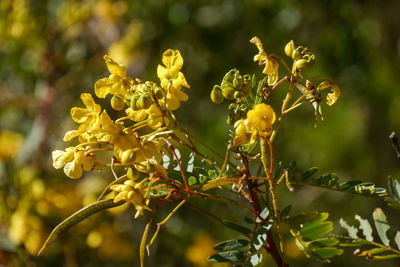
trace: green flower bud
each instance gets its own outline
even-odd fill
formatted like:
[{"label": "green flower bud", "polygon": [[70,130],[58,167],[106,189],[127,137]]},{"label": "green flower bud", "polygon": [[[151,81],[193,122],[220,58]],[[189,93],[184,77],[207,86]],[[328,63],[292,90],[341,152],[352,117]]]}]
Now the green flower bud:
[{"label": "green flower bud", "polygon": [[305,59],[299,59],[301,60],[297,60],[295,64],[296,68],[300,70],[301,69],[305,67],[307,63],[307,60]]},{"label": "green flower bud", "polygon": [[302,58],[303,48],[304,50],[303,46],[300,46],[298,47],[293,51],[291,57],[292,55],[293,60],[298,60]]},{"label": "green flower bud", "polygon": [[228,110],[230,110],[231,111],[236,109],[237,108],[237,104],[236,103],[232,103],[228,106]]},{"label": "green flower bud", "polygon": [[221,89],[220,86],[216,85],[215,85],[212,90],[210,96],[213,103],[218,104],[222,103],[224,101],[224,97]]},{"label": "green flower bud", "polygon": [[137,108],[137,104],[136,103],[139,97],[137,96],[139,95],[133,95],[131,98],[130,102],[130,106],[133,110],[137,111],[135,110],[140,110]]},{"label": "green flower bud", "polygon": [[150,96],[144,95],[140,97],[139,98],[136,102],[136,107],[138,110],[143,109],[147,109],[151,106],[152,102]]},{"label": "green flower bud", "polygon": [[240,91],[235,91],[234,96],[235,100],[236,99],[242,98],[240,97],[242,96]]},{"label": "green flower bud", "polygon": [[223,78],[223,82],[225,81],[231,83],[232,83],[236,73],[239,72],[235,69],[232,69],[228,72],[227,72]]},{"label": "green flower bud", "polygon": [[111,99],[111,106],[113,109],[118,111],[122,110],[125,106],[124,98],[120,95],[118,94],[114,94],[114,95]]},{"label": "green flower bud", "polygon": [[235,90],[231,83],[224,81],[223,81],[221,85],[222,92],[224,97],[229,100],[233,100],[234,98],[234,94]]},{"label": "green flower bud", "polygon": [[292,54],[295,48],[295,46],[293,40],[292,40],[286,44],[285,49],[285,53],[288,57],[292,57]]}]

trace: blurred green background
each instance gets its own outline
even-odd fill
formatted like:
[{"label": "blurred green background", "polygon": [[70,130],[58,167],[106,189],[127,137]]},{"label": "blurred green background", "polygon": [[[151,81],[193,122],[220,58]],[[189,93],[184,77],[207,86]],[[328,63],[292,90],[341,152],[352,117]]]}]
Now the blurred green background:
[{"label": "blurred green background", "polygon": [[[129,75],[144,80],[157,80],[156,69],[162,54],[168,48],[179,49],[185,61],[183,71],[191,88],[188,92],[190,98],[177,113],[178,120],[205,141],[223,153],[227,139],[226,105],[212,105],[209,96],[212,86],[218,84],[229,69],[236,67],[243,73],[255,73],[261,78],[261,70],[252,60],[257,51],[249,41],[255,34],[261,38],[266,51],[284,55],[283,46],[292,38],[296,45],[306,45],[316,55],[316,64],[307,76],[329,76],[341,87],[342,95],[333,107],[324,106],[325,119],[314,129],[313,108],[304,105],[298,112],[290,114],[282,126],[275,143],[276,159],[286,162],[296,159],[300,171],[316,165],[324,172],[337,172],[342,178],[370,181],[386,188],[388,174],[400,178],[400,168],[388,138],[391,131],[400,131],[400,92],[398,85],[400,70],[400,1],[297,1],[281,0],[167,1],[159,0],[137,1],[86,0],[82,1],[66,1],[0,0],[0,266],[139,266],[138,248],[146,219],[134,220],[132,206],[97,214],[72,229],[38,258],[35,253],[53,227],[76,210],[93,201],[111,179],[108,172],[93,172],[78,180],[71,180],[61,171],[52,168],[51,150],[66,148],[61,139],[65,132],[75,126],[69,115],[69,108],[82,105],[78,96],[83,92],[93,93],[94,82],[108,73],[101,57],[107,53],[118,62],[127,65]],[[235,237],[235,233],[184,207],[162,230],[146,261],[147,266],[208,266],[204,259],[213,253],[212,246],[219,241]],[[281,207],[293,202],[293,212],[312,210],[329,211],[331,220],[336,222],[342,217],[351,221],[356,213],[369,219],[375,206],[383,206],[391,225],[399,225],[400,215],[384,207],[383,201],[373,200],[299,187],[292,193],[281,190]],[[289,239],[287,257],[290,266],[323,266],[315,260],[307,260]],[[220,203],[198,201],[197,205],[206,205],[214,212],[231,219],[242,218],[234,209]],[[333,259],[333,264],[339,266],[360,266],[366,263],[366,259],[353,257],[350,249],[344,255]],[[276,108],[280,107],[282,96],[278,91],[271,103]],[[396,260],[383,263],[367,263],[372,266],[395,266]],[[167,215],[172,206],[158,216],[158,221]],[[282,67],[279,75],[285,75]],[[273,263],[267,260],[265,266]]]}]

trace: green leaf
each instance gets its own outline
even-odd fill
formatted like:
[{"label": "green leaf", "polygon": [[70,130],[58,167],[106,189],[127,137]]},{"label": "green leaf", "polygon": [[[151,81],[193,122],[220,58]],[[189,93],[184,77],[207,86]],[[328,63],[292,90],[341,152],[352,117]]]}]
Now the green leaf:
[{"label": "green leaf", "polygon": [[195,177],[194,176],[190,176],[188,179],[188,183],[190,187],[191,186],[197,183],[197,181]]},{"label": "green leaf", "polygon": [[206,182],[207,178],[206,176],[200,175],[199,178],[199,182],[202,184]]},{"label": "green leaf", "polygon": [[384,245],[389,246],[389,240],[386,235],[386,233],[389,229],[390,227],[387,223],[386,217],[384,213],[381,208],[376,208],[374,212],[373,213],[373,217],[378,234]]},{"label": "green leaf", "polygon": [[281,220],[285,220],[286,218],[289,214],[291,209],[291,205],[286,206],[280,213],[280,216]]},{"label": "green leaf", "polygon": [[111,208],[119,206],[127,202],[122,201],[115,203],[113,201],[113,199],[109,199],[105,200],[101,200],[91,204],[74,213],[62,222],[55,227],[49,236],[40,250],[39,249],[38,255],[40,255],[46,247],[47,247],[59,237],[63,233],[73,226],[77,224],[85,219],[90,216],[100,211]]},{"label": "green leaf", "polygon": [[299,229],[301,228],[301,225],[311,221],[317,220],[321,216],[319,212],[315,211],[313,211],[311,212],[303,213],[290,217],[285,220],[285,222],[289,224],[292,228]]},{"label": "green leaf", "polygon": [[330,221],[326,222],[323,222],[319,224],[312,226],[314,227],[309,227],[305,230],[301,229],[300,234],[304,239],[313,240],[320,238],[330,233],[333,229],[333,223]]},{"label": "green leaf", "polygon": [[367,219],[364,219],[359,216],[360,215],[355,215],[355,218],[359,221],[360,225],[359,227],[363,232],[364,235],[368,241],[373,241],[373,237],[372,235],[373,231],[372,228],[369,223]]},{"label": "green leaf", "polygon": [[218,176],[218,174],[213,170],[208,170],[208,175],[211,180],[213,180],[217,178]]},{"label": "green leaf", "polygon": [[236,262],[241,260],[245,258],[245,256],[244,252],[240,251],[225,251],[213,255],[208,258],[208,261],[213,262]]},{"label": "green leaf", "polygon": [[354,239],[359,239],[359,237],[357,235],[358,229],[353,226],[348,225],[346,221],[341,218],[339,221],[339,223],[342,227],[346,229],[348,233],[348,236]]},{"label": "green leaf", "polygon": [[232,222],[227,220],[223,220],[221,223],[225,226],[229,228],[245,235],[247,235],[251,233],[251,230],[247,228]]},{"label": "green leaf", "polygon": [[260,223],[266,219],[267,219],[267,218],[269,214],[269,210],[267,206],[260,214],[258,218],[256,219],[256,223]]},{"label": "green leaf", "polygon": [[327,238],[325,238],[319,239],[310,243],[309,246],[310,248],[325,247],[331,247],[336,246],[339,242],[339,240],[335,238],[331,237]]},{"label": "green leaf", "polygon": [[355,240],[346,242],[342,242],[338,245],[345,247],[352,247],[366,245],[371,245],[373,244],[369,241],[361,239],[357,239],[359,240]]},{"label": "green leaf", "polygon": [[249,224],[254,224],[254,221],[248,217],[244,217],[244,221]]},{"label": "green leaf", "polygon": [[312,251],[312,254],[322,258],[325,259],[331,258],[334,256],[340,255],[343,254],[343,249],[339,249],[334,247],[322,247],[324,248],[319,248]]},{"label": "green leaf", "polygon": [[400,232],[398,231],[396,231],[396,234],[394,239],[397,246],[400,251]]},{"label": "green leaf", "polygon": [[388,179],[388,189],[390,197],[396,200],[400,200],[400,184],[398,181],[398,180],[391,176],[389,176]]},{"label": "green leaf", "polygon": [[243,248],[249,245],[249,241],[244,239],[235,239],[233,240],[228,240],[220,243],[215,246],[214,249],[220,251],[230,251]]},{"label": "green leaf", "polygon": [[302,182],[303,182],[307,180],[313,176],[318,170],[318,168],[317,167],[313,167],[309,169],[302,174],[301,178]]}]

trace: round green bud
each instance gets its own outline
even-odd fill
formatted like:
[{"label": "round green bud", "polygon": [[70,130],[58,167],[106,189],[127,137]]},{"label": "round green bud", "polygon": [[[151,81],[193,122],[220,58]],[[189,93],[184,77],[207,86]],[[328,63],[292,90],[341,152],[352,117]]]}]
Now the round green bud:
[{"label": "round green bud", "polygon": [[119,111],[123,109],[125,107],[125,103],[124,99],[121,95],[117,94],[115,94],[111,99],[111,107],[115,110]]},{"label": "round green bud", "polygon": [[235,91],[234,96],[235,99],[240,99],[242,96],[241,92],[239,91]]},{"label": "round green bud", "polygon": [[218,104],[222,103],[224,101],[224,97],[221,88],[217,85],[215,86],[214,86],[211,92],[211,94],[210,96],[213,103]]},{"label": "round green bud", "polygon": [[233,100],[234,98],[235,89],[234,88],[230,82],[223,81],[221,85],[222,92],[224,97],[229,100]]}]

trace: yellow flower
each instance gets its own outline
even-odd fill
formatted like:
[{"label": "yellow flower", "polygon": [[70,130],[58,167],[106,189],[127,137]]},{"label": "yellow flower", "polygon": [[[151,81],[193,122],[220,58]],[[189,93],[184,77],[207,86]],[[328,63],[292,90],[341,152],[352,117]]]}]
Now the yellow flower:
[{"label": "yellow flower", "polygon": [[97,162],[95,162],[95,157],[94,155],[86,153],[86,151],[72,147],[68,147],[65,151],[57,150],[52,152],[53,166],[57,169],[64,167],[64,171],[67,176],[71,178],[80,178],[82,175],[82,169],[86,171],[90,171],[95,164],[97,165]]},{"label": "yellow flower", "polygon": [[82,108],[74,107],[71,110],[71,116],[74,121],[82,124],[78,128],[78,130],[74,130],[68,131],[65,135],[63,139],[64,141],[68,141],[77,136],[82,136],[86,139],[90,139],[90,130],[94,129],[98,124],[99,115],[101,111],[100,105],[95,103],[90,93],[83,93],[80,97],[84,104],[85,104],[86,108]]},{"label": "yellow flower", "polygon": [[144,188],[143,183],[147,180],[145,179],[137,183],[131,180],[126,181],[122,184],[112,185],[109,189],[118,193],[114,198],[114,203],[121,201],[125,201],[133,204],[136,210],[135,219],[144,214],[143,213],[144,209],[151,210],[150,208],[146,206],[143,202],[148,196],[147,190]]},{"label": "yellow flower", "polygon": [[180,105],[180,101],[187,101],[188,97],[181,89],[183,87],[190,88],[183,74],[180,70],[183,65],[183,58],[178,50],[169,49],[163,53],[162,62],[166,66],[158,65],[157,72],[158,77],[161,83],[161,87],[166,90],[167,94],[166,97],[167,101],[168,109],[173,110],[178,109]]},{"label": "yellow flower", "polygon": [[272,132],[272,124],[274,123],[276,116],[274,111],[271,106],[270,106],[263,103],[257,105],[251,110],[247,112],[247,126],[251,129],[256,129],[260,134],[265,135],[270,135]]},{"label": "yellow flower", "polygon": [[249,41],[254,44],[255,44],[259,51],[259,53],[258,54],[254,56],[254,61],[259,61],[259,66],[265,65],[265,66],[262,72],[267,75],[268,75],[268,85],[274,85],[278,80],[279,74],[278,76],[278,71],[279,65],[277,61],[270,56],[269,57],[265,51],[264,51],[262,43],[260,39],[256,36]]},{"label": "yellow flower", "polygon": [[255,141],[258,134],[264,137],[269,136],[272,132],[272,126],[276,118],[275,113],[271,106],[262,103],[257,105],[247,113],[247,118],[244,120],[242,119],[235,122],[234,127],[236,128],[235,132],[237,136],[235,139],[235,146],[241,145],[245,143],[249,140],[251,134],[250,144]]},{"label": "yellow flower", "polygon": [[97,97],[101,98],[105,98],[108,94],[119,95],[124,96],[129,88],[133,85],[133,78],[126,76],[126,67],[116,62],[107,55],[105,54],[104,59],[106,62],[109,72],[111,73],[109,77],[98,80],[95,85],[95,93]]},{"label": "yellow flower", "polygon": [[332,105],[336,102],[339,97],[341,92],[340,91],[339,87],[335,84],[331,82],[323,82],[318,86],[317,91],[321,91],[330,87],[331,87],[332,90],[330,91],[332,92],[327,95],[327,104],[331,106]]}]

